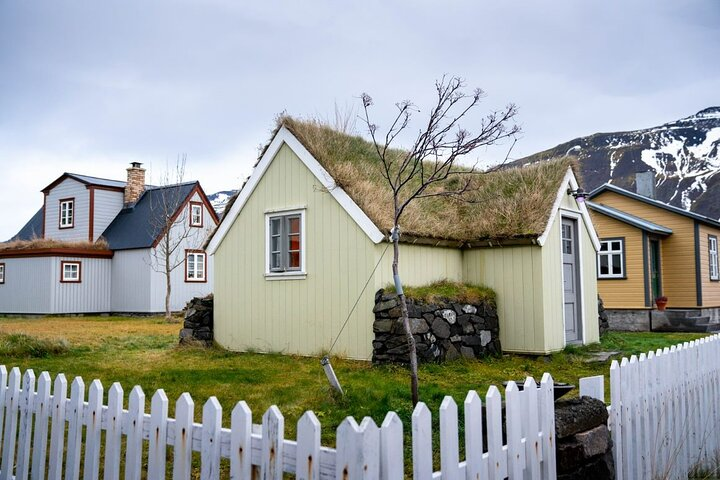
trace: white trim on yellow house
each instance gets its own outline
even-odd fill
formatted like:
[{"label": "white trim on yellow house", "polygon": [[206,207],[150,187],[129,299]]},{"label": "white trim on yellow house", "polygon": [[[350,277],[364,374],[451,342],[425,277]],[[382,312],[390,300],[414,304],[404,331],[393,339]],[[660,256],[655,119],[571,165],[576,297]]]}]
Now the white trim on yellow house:
[{"label": "white trim on yellow house", "polygon": [[213,256],[227,234],[240,212],[279,150],[286,143],[290,148],[321,183],[371,240],[377,245],[386,237],[343,189],[336,185],[332,177],[292,133],[284,125],[277,132],[230,210],[220,224],[216,233],[207,246],[207,253]]},{"label": "white trim on yellow house", "polygon": [[[543,233],[537,240],[539,245],[543,246],[549,234],[555,219],[559,211],[562,200],[567,193],[568,185],[573,190],[579,189],[579,185],[571,168],[569,168],[558,191],[551,213],[549,220]],[[596,251],[600,250],[600,243],[587,207],[584,202],[576,202],[581,213],[587,230],[591,238]]]}]

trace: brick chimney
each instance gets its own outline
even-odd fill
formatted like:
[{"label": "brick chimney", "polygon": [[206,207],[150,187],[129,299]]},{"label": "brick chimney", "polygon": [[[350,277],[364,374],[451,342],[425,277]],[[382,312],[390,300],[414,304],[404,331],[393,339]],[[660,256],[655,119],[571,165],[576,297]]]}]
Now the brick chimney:
[{"label": "brick chimney", "polygon": [[145,187],[145,169],[141,168],[142,163],[136,162],[132,162],[131,167],[127,169],[127,184],[124,191],[124,202],[126,205],[135,203],[139,199],[143,192]]}]

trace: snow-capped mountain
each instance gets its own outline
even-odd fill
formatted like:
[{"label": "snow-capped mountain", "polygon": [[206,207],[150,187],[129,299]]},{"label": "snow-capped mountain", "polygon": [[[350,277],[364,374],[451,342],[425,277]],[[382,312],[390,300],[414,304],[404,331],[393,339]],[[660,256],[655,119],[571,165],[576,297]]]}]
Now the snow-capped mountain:
[{"label": "snow-capped mountain", "polygon": [[580,163],[584,188],[589,191],[606,182],[634,191],[634,176],[636,172],[655,171],[657,199],[713,218],[720,218],[720,130],[720,107],[711,107],[685,118],[656,127],[628,132],[600,133],[576,139],[517,161],[515,164],[525,164],[568,154],[578,156]]},{"label": "snow-capped mountain", "polygon": [[225,191],[221,191],[208,195],[208,199],[220,218],[223,214],[228,202],[237,192],[237,190],[227,190]]}]

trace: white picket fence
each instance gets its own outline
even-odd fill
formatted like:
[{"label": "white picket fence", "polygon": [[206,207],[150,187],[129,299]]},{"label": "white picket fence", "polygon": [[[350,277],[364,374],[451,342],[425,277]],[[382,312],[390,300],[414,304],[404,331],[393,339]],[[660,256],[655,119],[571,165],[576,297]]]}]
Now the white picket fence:
[{"label": "white picket fence", "polygon": [[[0,480],[19,479],[56,480],[99,479],[101,464],[105,480],[119,480],[124,457],[124,479],[191,479],[194,452],[200,452],[200,479],[220,479],[221,459],[229,459],[229,478],[282,480],[284,472],[298,479],[403,479],[405,470],[402,422],[394,412],[389,412],[379,428],[369,416],[359,424],[349,416],[337,429],[336,449],[321,446],[321,424],[310,410],[298,420],[296,441],[284,439],[284,417],[274,405],[263,414],[262,425],[253,425],[251,411],[245,402],[239,402],[231,412],[230,429],[222,428],[222,408],[214,396],[202,407],[202,424],[194,423],[194,402],[187,392],[176,401],[175,419],[168,418],[168,400],[162,389],[152,396],[149,414],[145,413],[146,397],[139,385],[134,387],[129,396],[127,411],[123,407],[124,393],[120,383],[114,383],[108,391],[106,406],[103,402],[104,390],[100,380],[92,381],[86,401],[84,381],[78,377],[73,380],[68,398],[66,377],[59,373],[52,386],[49,374],[45,371],[37,379],[31,369],[22,376],[18,367],[9,372],[0,365],[0,423],[1,441]],[[503,440],[501,395],[497,387],[491,386],[486,395],[487,436],[483,437],[483,403],[475,391],[470,391],[464,403],[465,450],[467,459],[460,462],[458,408],[451,396],[445,398],[439,410],[441,471],[434,472],[431,413],[425,404],[419,403],[412,415],[412,471],[415,480],[504,479],[555,479],[553,380],[549,374],[544,374],[540,388],[529,377],[522,392],[512,381],[505,390],[507,442]]]},{"label": "white picket fence", "polygon": [[720,455],[720,357],[720,334],[705,338],[622,360],[612,362],[610,370],[610,383],[611,405],[609,409],[617,480],[643,479],[686,479],[693,468],[702,468],[717,472]]}]

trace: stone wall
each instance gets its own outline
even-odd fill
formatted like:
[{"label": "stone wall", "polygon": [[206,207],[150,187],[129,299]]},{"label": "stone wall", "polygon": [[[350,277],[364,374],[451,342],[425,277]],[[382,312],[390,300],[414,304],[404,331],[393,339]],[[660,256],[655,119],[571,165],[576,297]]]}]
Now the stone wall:
[{"label": "stone wall", "polygon": [[598,294],[598,301],[599,329],[599,333],[601,336],[605,333],[610,329],[608,315],[605,309],[603,301]]},{"label": "stone wall", "polygon": [[608,414],[606,406],[602,401],[587,396],[579,398],[557,401],[555,405],[557,468],[557,480],[594,479],[602,480],[614,478],[615,469],[612,453],[612,440],[607,426]]},{"label": "stone wall", "polygon": [[186,305],[185,309],[183,329],[180,332],[180,343],[183,344],[195,343],[199,342],[211,347],[213,343],[213,296],[212,294],[202,298],[194,298]]},{"label": "stone wall", "polygon": [[[416,343],[419,362],[433,362],[456,359],[461,357],[471,359],[501,354],[497,310],[489,303],[473,304],[446,302],[439,304],[427,304],[408,299],[408,310],[411,327]],[[373,343],[373,363],[409,363],[407,340],[402,322],[398,296],[394,294],[387,294],[381,289],[376,294],[374,311],[375,317],[373,328],[376,337]]]}]

